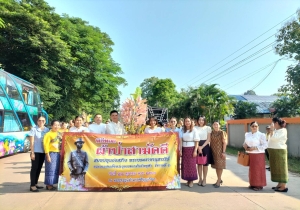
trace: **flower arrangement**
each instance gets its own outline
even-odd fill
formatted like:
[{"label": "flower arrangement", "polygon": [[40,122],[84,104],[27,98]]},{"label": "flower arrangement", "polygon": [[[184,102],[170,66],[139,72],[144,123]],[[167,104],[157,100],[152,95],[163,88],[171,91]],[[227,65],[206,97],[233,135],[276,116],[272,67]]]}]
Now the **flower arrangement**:
[{"label": "flower arrangement", "polygon": [[136,88],[136,89],[134,94],[131,94],[131,98],[129,99],[127,98],[125,102],[122,104],[121,111],[121,118],[128,134],[141,134],[143,129],[141,129],[143,125],[146,121],[147,111],[147,107],[146,100],[141,98],[141,94],[142,92],[140,88]]}]

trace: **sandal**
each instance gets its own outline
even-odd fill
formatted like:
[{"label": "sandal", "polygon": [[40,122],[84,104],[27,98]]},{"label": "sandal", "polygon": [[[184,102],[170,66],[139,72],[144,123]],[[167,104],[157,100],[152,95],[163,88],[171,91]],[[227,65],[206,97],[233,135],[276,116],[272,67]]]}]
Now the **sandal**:
[{"label": "sandal", "polygon": [[188,186],[191,188],[193,187],[193,182],[190,182]]},{"label": "sandal", "polygon": [[53,191],[55,191],[57,188],[53,186],[50,188],[49,189],[47,185],[46,188],[46,190]]},{"label": "sandal", "polygon": [[202,181],[200,181],[196,184],[199,186],[202,186]]}]

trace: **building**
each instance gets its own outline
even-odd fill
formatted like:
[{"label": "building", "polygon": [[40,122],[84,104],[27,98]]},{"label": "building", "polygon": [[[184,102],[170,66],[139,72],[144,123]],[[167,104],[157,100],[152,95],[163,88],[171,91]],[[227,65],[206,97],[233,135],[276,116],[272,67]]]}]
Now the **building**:
[{"label": "building", "polygon": [[269,118],[272,110],[270,112],[270,105],[280,97],[276,96],[267,96],[249,95],[230,95],[228,96],[233,97],[238,101],[242,101],[246,102],[253,103],[257,104],[257,117],[260,118]]}]

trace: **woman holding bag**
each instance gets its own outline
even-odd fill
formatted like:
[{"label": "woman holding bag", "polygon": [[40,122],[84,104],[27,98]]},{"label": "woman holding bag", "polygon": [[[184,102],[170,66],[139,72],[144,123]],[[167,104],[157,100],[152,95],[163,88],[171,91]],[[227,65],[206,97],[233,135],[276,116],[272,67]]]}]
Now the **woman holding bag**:
[{"label": "woman holding bag", "polygon": [[213,130],[211,134],[211,138],[210,144],[212,152],[212,154],[214,162],[211,166],[212,168],[216,169],[217,178],[219,179],[217,181],[213,186],[218,189],[223,182],[221,178],[223,170],[224,169],[226,168],[226,152],[227,140],[227,136],[226,132],[225,132],[220,129],[220,124],[216,120],[213,124]]},{"label": "woman holding bag", "polygon": [[[198,156],[201,156],[203,161],[203,156],[205,156],[204,161],[206,157],[206,159],[205,163],[202,163],[198,162],[198,168],[199,180],[198,185],[203,187],[206,186],[206,179],[208,171],[208,165],[212,163],[212,158],[210,146],[209,147],[211,132],[211,128],[208,126],[206,126],[206,120],[204,116],[200,116],[199,118],[198,116],[198,126],[194,126],[198,132],[200,140],[199,143],[198,152]],[[201,157],[196,158],[201,159]]]},{"label": "woman holding bag", "polygon": [[244,148],[249,155],[249,181],[250,185],[249,188],[254,190],[255,191],[262,190],[264,186],[266,186],[265,160],[265,149],[268,147],[265,135],[259,131],[258,122],[254,121],[250,123],[251,131],[252,132],[247,132],[245,135],[245,141],[243,145]]}]

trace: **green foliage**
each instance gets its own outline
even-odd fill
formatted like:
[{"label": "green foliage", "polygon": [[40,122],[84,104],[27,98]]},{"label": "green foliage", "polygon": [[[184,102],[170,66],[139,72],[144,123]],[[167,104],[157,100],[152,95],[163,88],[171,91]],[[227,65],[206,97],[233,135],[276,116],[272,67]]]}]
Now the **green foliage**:
[{"label": "green foliage", "polygon": [[299,52],[300,46],[300,11],[299,9],[297,18],[296,18],[289,22],[283,27],[279,31],[277,35],[277,44],[275,48],[277,53],[282,56],[294,59],[299,65],[293,66],[289,66],[286,71],[286,78],[287,84],[283,85],[278,91],[288,94],[298,108],[300,105],[300,50]]},{"label": "green foliage", "polygon": [[255,91],[253,90],[248,90],[243,94],[246,95],[256,95]]},{"label": "green foliage", "polygon": [[[141,94],[142,98],[148,99],[147,100],[147,104],[151,106],[153,106],[155,105],[155,101],[152,99],[153,95],[153,90],[154,84],[160,79],[157,77],[150,77],[152,78],[148,78],[144,79],[144,80],[140,85],[140,86],[142,90],[142,96]],[[153,105],[152,103],[153,101]]]},{"label": "green foliage", "polygon": [[5,28],[5,23],[0,17],[0,28]]},{"label": "green foliage", "polygon": [[283,96],[274,102],[273,102],[270,107],[275,108],[275,112],[274,114],[279,117],[294,117],[298,114],[300,114],[300,108],[297,104],[294,99],[287,96]]},{"label": "green foliage", "polygon": [[70,118],[84,111],[91,114],[108,112],[113,109],[119,106],[119,93],[117,89],[119,85],[126,85],[126,81],[119,76],[122,72],[120,67],[111,57],[113,43],[106,33],[101,32],[99,28],[91,26],[85,21],[79,18],[72,18],[67,15],[60,16],[43,0],[26,0],[20,1],[8,0],[0,3],[0,15],[6,24],[5,28],[0,30],[0,62],[5,70],[35,84],[40,91],[44,106],[48,113],[55,118]]},{"label": "green foliage", "polygon": [[243,119],[252,118],[256,116],[256,109],[257,105],[254,103],[252,103],[244,101],[238,101],[234,106],[234,118],[237,119]]}]

